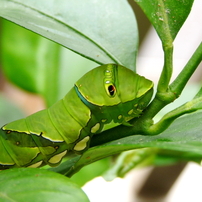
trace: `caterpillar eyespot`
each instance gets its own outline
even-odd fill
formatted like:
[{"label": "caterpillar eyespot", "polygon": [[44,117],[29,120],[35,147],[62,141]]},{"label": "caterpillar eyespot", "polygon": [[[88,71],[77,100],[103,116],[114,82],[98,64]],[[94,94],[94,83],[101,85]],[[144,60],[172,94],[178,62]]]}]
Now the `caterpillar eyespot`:
[{"label": "caterpillar eyespot", "polygon": [[108,85],[108,90],[110,95],[113,96],[114,95],[116,90],[115,86],[111,85],[109,87]]},{"label": "caterpillar eyespot", "polygon": [[120,65],[114,64],[106,64],[98,67],[88,72],[76,82],[74,86],[66,95],[63,99],[59,101],[49,108],[38,112],[27,117],[4,125],[0,130],[0,170],[16,167],[39,167],[48,164],[51,166],[55,166],[59,164],[64,156],[74,151],[77,154],[81,154],[88,149],[92,136],[105,130],[107,130],[117,125],[124,124],[134,117],[138,117],[146,107],[150,101],[153,91],[153,83],[149,80]]}]

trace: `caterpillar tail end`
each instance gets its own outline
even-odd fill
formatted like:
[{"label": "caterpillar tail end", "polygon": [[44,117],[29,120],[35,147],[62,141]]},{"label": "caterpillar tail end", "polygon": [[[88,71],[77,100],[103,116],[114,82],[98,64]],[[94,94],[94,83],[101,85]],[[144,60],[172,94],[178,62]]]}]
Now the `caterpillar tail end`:
[{"label": "caterpillar tail end", "polygon": [[3,170],[11,168],[16,167],[16,164],[15,163],[7,151],[4,145],[5,138],[4,137],[4,130],[3,132],[1,128],[0,130],[0,170]]}]

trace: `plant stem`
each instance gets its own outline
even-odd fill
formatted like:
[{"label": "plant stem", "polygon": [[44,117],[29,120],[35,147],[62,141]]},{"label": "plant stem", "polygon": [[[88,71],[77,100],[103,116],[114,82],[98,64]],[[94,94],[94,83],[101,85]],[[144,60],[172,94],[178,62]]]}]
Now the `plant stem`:
[{"label": "plant stem", "polygon": [[[172,48],[167,48],[167,50],[165,50],[165,62],[164,69],[161,76],[158,86],[157,92],[155,97],[151,104],[148,106],[143,115],[141,118],[146,120],[145,118],[149,119],[150,118],[152,119],[163,107],[172,102],[180,95],[186,84],[198,66],[202,59],[202,43],[200,43],[200,44],[188,62],[184,68],[175,80],[170,86],[167,86],[171,76],[172,66]],[[202,94],[202,88],[197,95],[196,98],[201,96]],[[160,127],[160,124],[157,125]],[[175,119],[174,117],[172,121]],[[183,107],[182,110],[184,110]]]},{"label": "plant stem", "polygon": [[192,101],[186,103],[179,107],[175,109],[163,116],[163,118],[157,123],[151,126],[148,130],[148,134],[150,135],[154,135],[158,134],[163,131],[177,118],[185,114],[190,113],[191,113],[200,109],[202,109],[202,97],[198,97],[200,98],[193,99]]},{"label": "plant stem", "polygon": [[202,43],[200,43],[200,44],[190,59],[186,65],[177,77],[170,86],[171,91],[175,93],[177,97],[179,96],[190,78],[202,60]]},{"label": "plant stem", "polygon": [[163,70],[160,77],[158,84],[157,90],[157,94],[158,92],[162,93],[167,91],[172,74],[173,68],[173,47],[171,43],[169,46],[163,46],[164,54],[164,65]]},{"label": "plant stem", "polygon": [[[200,44],[188,62],[184,68],[175,80],[169,87],[165,93],[164,92],[162,93],[157,91],[156,97],[146,111],[143,118],[149,116],[147,115],[148,113],[150,117],[157,114],[154,113],[157,112],[161,109],[167,104],[168,104],[176,99],[181,93],[191,76],[194,72],[198,66],[202,59],[202,43],[200,43]],[[195,97],[200,99],[195,99],[165,115],[157,124],[151,125],[148,129],[144,130],[147,131],[150,135],[159,133],[166,129],[175,119],[184,114],[192,112],[202,108],[198,102],[199,101],[201,101],[202,89],[201,89]],[[161,88],[162,92],[163,88]]]},{"label": "plant stem", "polygon": [[176,99],[176,96],[170,91],[169,87],[169,83],[172,75],[173,65],[173,49],[172,42],[169,43],[163,46],[164,54],[164,66],[158,83],[156,96],[144,112],[143,117],[142,115],[141,119],[146,119],[144,118],[151,119],[162,109],[162,108]]}]

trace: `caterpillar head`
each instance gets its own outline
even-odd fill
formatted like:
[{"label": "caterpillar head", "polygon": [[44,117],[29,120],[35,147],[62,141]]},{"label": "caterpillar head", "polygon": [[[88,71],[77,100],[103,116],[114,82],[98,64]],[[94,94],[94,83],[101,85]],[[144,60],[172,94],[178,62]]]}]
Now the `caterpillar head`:
[{"label": "caterpillar head", "polygon": [[[108,65],[103,65],[96,68],[89,72],[85,75],[75,84],[79,92],[84,98],[88,102],[95,105],[100,106],[111,106],[116,105],[120,103],[125,103],[135,99],[139,99],[143,100],[147,105],[151,98],[153,90],[153,83],[149,80],[120,65],[114,64],[106,64]],[[145,100],[143,99],[145,96]]]}]

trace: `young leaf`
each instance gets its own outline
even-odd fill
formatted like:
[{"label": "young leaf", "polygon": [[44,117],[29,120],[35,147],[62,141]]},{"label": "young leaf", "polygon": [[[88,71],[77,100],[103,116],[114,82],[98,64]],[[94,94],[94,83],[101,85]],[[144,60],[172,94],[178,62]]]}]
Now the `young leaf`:
[{"label": "young leaf", "polygon": [[142,9],[147,16],[154,27],[163,43],[164,44],[173,42],[178,32],[182,26],[189,14],[194,0],[179,0],[175,1],[167,0],[135,0],[135,1]]},{"label": "young leaf", "polygon": [[112,167],[105,172],[102,176],[103,176],[105,180],[110,181],[116,178],[116,177],[120,177],[123,178],[128,172],[137,167],[150,165],[151,164],[153,163],[155,156],[158,150],[154,148],[144,148],[142,149],[137,149],[123,152],[117,157],[116,161]]}]

